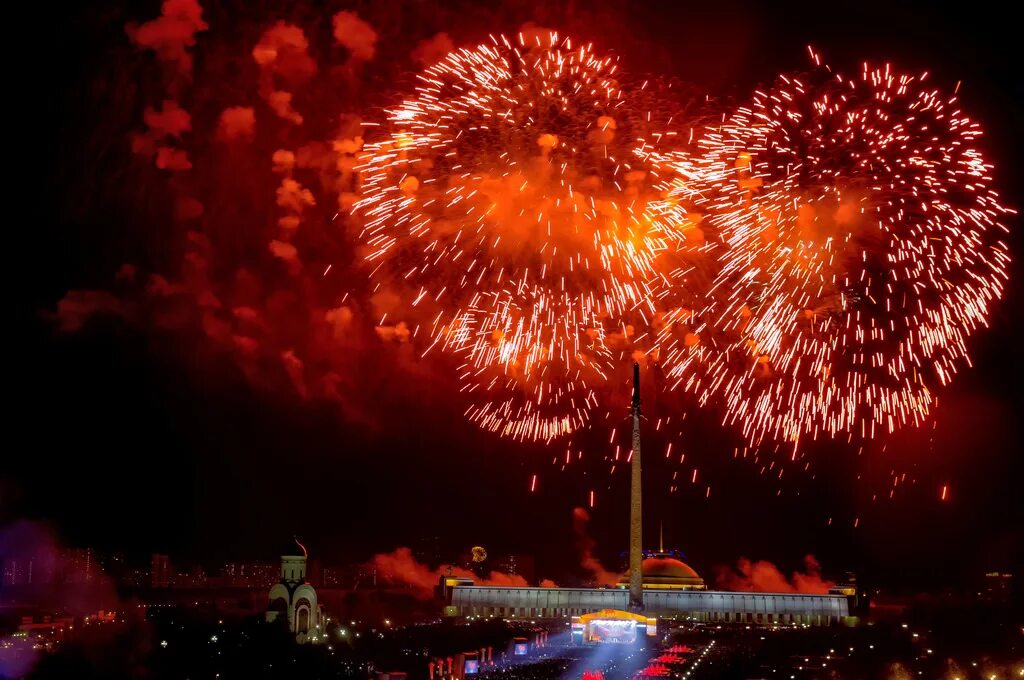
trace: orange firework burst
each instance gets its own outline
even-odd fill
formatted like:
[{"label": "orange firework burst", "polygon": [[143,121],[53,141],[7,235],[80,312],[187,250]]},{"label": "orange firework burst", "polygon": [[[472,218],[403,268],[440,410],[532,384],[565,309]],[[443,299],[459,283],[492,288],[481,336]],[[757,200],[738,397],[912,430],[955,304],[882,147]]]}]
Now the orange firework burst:
[{"label": "orange firework burst", "polygon": [[386,291],[429,333],[430,343],[462,359],[461,378],[476,400],[467,415],[486,429],[519,439],[548,439],[573,432],[585,423],[596,401],[594,386],[606,381],[613,358],[605,334],[635,314],[648,319],[654,314],[652,284],[660,278],[658,259],[678,237],[678,225],[661,206],[655,185],[665,180],[637,149],[656,137],[649,117],[638,115],[618,83],[616,62],[545,31],[456,51],[420,75],[416,93],[390,112],[387,137],[367,147],[368,156],[362,167],[363,197],[355,206],[365,221],[362,239],[378,290]]},{"label": "orange firework burst", "polygon": [[[781,77],[774,88],[761,92],[702,140],[701,206],[715,234],[716,271],[705,306],[671,312],[661,336],[664,359],[677,383],[696,388],[705,399],[719,393],[727,406],[727,421],[738,423],[749,438],[797,441],[800,437],[845,432],[865,436],[921,420],[932,404],[934,387],[947,383],[967,355],[966,338],[985,321],[991,305],[1003,294],[1009,259],[1003,237],[1007,212],[991,187],[990,167],[976,146],[981,128],[960,111],[956,98],[926,87],[926,76],[897,75],[890,67],[864,70],[851,80],[823,67],[813,52],[818,68],[806,77]],[[696,341],[692,327],[711,328],[707,342]]]}]

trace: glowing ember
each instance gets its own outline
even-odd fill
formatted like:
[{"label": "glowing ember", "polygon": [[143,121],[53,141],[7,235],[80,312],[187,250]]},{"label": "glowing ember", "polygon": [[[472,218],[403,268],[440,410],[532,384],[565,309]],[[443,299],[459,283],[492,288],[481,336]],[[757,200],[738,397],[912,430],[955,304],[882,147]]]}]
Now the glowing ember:
[{"label": "glowing ember", "polygon": [[354,207],[366,219],[362,237],[377,286],[392,291],[428,328],[432,344],[462,359],[462,384],[477,399],[466,415],[487,429],[518,439],[547,439],[572,432],[584,424],[596,401],[594,386],[605,381],[612,362],[605,331],[631,313],[654,315],[650,282],[658,277],[656,260],[676,239],[676,226],[660,208],[656,169],[635,153],[648,121],[634,112],[616,80],[616,63],[553,33],[494,38],[491,44],[454,52],[422,74],[416,94],[389,112],[389,136],[367,147],[369,158],[362,167],[363,196]]},{"label": "glowing ember", "polygon": [[[985,319],[1006,284],[1009,257],[1003,240],[1005,209],[991,187],[990,167],[976,147],[981,128],[960,111],[956,98],[925,87],[925,78],[865,67],[858,78],[848,79],[823,66],[804,77],[781,77],[774,87],[761,92],[702,139],[700,206],[716,239],[714,277],[703,308],[671,311],[662,333],[663,357],[676,384],[696,391],[705,400],[719,394],[727,406],[726,421],[737,423],[751,440],[789,440],[843,432],[866,436],[920,421],[929,412],[935,387],[948,383],[961,361],[967,361],[966,339]],[[691,201],[692,186],[676,189]]]}]

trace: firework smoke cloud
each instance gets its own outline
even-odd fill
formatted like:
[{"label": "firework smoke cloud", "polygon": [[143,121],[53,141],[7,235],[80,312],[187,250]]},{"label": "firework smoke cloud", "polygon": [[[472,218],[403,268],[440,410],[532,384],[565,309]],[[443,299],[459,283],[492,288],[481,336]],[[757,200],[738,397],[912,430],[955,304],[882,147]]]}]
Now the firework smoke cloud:
[{"label": "firework smoke cloud", "polygon": [[[71,291],[53,314],[61,330],[76,332],[98,313],[173,331],[197,327],[207,341],[233,358],[253,384],[311,399],[334,399],[350,417],[366,418],[353,396],[368,355],[395,371],[423,378],[454,371],[455,397],[467,418],[485,430],[517,440],[551,442],[609,417],[608,398],[633,360],[664,372],[668,389],[719,405],[751,444],[845,434],[864,437],[922,421],[938,392],[968,360],[967,341],[987,320],[1006,285],[1009,257],[1004,241],[1010,213],[993,189],[993,168],[979,150],[980,125],[963,112],[956,96],[928,85],[928,77],[866,66],[852,78],[832,71],[813,50],[811,72],[783,75],[736,107],[707,104],[699,114],[649,80],[634,84],[610,55],[555,31],[531,26],[465,48],[443,31],[412,42],[399,67],[372,13],[337,12],[323,36],[290,20],[256,26],[238,55],[246,76],[221,95],[214,68],[192,56],[217,37],[196,0],[166,0],[158,18],[125,27],[130,41],[165,70],[164,90],[138,106],[143,115],[127,144],[172,193],[184,253],[179,271],[145,274],[130,265],[114,291]],[[362,75],[416,70],[412,85],[390,93],[383,108],[363,107]]]}]

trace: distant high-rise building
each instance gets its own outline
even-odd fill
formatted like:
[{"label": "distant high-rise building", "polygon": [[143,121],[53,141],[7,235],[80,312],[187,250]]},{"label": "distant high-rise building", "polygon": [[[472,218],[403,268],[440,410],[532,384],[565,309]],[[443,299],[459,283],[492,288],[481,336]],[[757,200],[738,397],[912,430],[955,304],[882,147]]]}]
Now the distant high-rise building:
[{"label": "distant high-rise building", "polygon": [[150,577],[149,570],[143,567],[130,567],[123,570],[118,580],[122,585],[133,588],[146,586],[150,581]]},{"label": "distant high-rise building", "polygon": [[505,556],[498,556],[493,563],[493,569],[508,574],[521,576],[529,583],[535,583],[535,558],[531,555],[509,555]]},{"label": "distant high-rise building", "polygon": [[171,580],[174,586],[180,588],[201,588],[207,586],[207,579],[205,573],[200,565],[193,565],[191,569],[175,574]]},{"label": "distant high-rise building", "polygon": [[114,552],[100,556],[97,560],[98,565],[104,574],[116,580],[121,580],[124,573],[128,568],[126,558],[123,552],[118,552]]},{"label": "distant high-rise building", "polygon": [[7,586],[12,586],[27,585],[32,583],[33,561],[31,557],[23,558],[8,558],[3,560],[2,571],[2,585]]},{"label": "distant high-rise building", "polygon": [[41,549],[20,555],[6,556],[0,560],[0,586],[48,585],[54,582],[57,572],[57,553],[51,549]]},{"label": "distant high-rise building", "polygon": [[995,572],[989,572],[984,575],[984,585],[983,598],[991,602],[1004,604],[1009,603],[1011,599],[1013,580],[1013,573],[1001,572]]},{"label": "distant high-rise building", "polygon": [[92,548],[70,548],[64,550],[61,556],[61,560],[64,571],[64,579],[66,583],[90,583],[98,574],[98,567],[95,554]]},{"label": "distant high-rise building", "polygon": [[39,552],[33,556],[33,565],[32,584],[48,585],[52,584],[57,580],[59,572],[59,562],[57,550],[52,547]]},{"label": "distant high-rise building", "polygon": [[170,585],[170,570],[169,555],[154,553],[151,558],[150,579],[150,586],[153,588],[168,588]]},{"label": "distant high-rise building", "polygon": [[263,589],[268,588],[278,581],[279,573],[279,567],[269,563],[249,562],[226,563],[222,570],[225,584],[232,587],[253,588]]},{"label": "distant high-rise building", "polygon": [[350,568],[344,567],[325,567],[323,570],[323,586],[330,588],[351,588],[354,582],[355,577]]},{"label": "distant high-rise building", "polygon": [[238,587],[244,585],[241,581],[240,574],[241,571],[240,564],[236,563],[225,563],[221,570],[224,581],[225,584],[232,587]]}]

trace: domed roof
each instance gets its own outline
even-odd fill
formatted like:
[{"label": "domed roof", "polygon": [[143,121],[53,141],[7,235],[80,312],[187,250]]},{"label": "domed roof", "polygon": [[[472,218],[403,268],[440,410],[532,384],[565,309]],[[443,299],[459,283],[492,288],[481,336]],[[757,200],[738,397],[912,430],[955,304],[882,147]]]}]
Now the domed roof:
[{"label": "domed roof", "polygon": [[[706,587],[704,581],[693,568],[680,560],[665,554],[658,554],[644,559],[642,563],[642,581],[645,588],[703,589]],[[620,580],[618,586],[627,588],[629,584],[630,573],[627,571]]]},{"label": "domed roof", "polygon": [[642,572],[645,582],[649,577],[660,578],[689,579],[699,579],[697,572],[685,563],[677,559],[669,557],[659,557],[655,556],[643,560],[642,567]]}]

